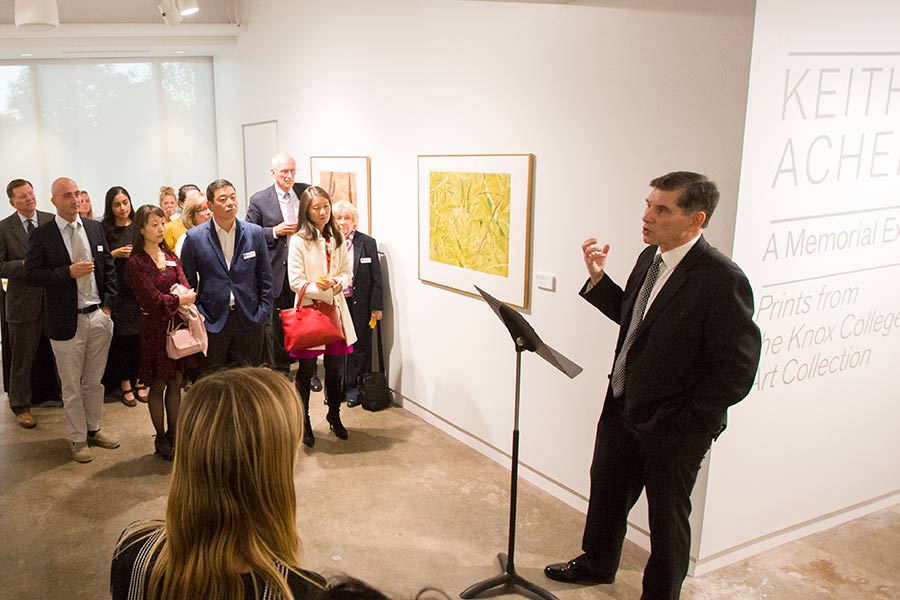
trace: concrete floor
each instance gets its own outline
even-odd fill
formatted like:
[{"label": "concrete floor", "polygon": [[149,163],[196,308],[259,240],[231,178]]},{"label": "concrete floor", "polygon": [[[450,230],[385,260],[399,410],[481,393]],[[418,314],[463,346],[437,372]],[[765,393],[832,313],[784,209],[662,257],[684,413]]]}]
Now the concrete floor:
[{"label": "concrete floor", "polygon": [[[465,587],[499,572],[494,556],[507,547],[508,471],[398,407],[375,414],[356,408],[342,411],[351,439],[343,443],[327,431],[321,393],[313,395],[313,423],[318,442],[312,451],[304,451],[296,472],[299,508],[298,524],[304,547],[304,567],[330,575],[342,572],[364,579],[395,598],[411,598],[424,586],[440,587],[453,599]],[[74,463],[62,438],[64,426],[61,408],[34,409],[39,427],[25,431],[18,426],[4,406],[0,432],[0,599],[107,598],[110,555],[121,529],[134,520],[164,517],[171,465],[153,455],[152,427],[144,404],[131,409],[119,403],[106,404],[104,428],[119,435],[123,446],[116,450],[94,449],[94,462],[85,465]],[[781,598],[795,600],[811,598],[872,599],[900,598],[900,505],[796,542],[686,582],[682,598],[689,600]],[[544,579],[543,565],[578,555],[583,515],[524,481],[520,485],[516,564],[521,575],[555,593],[561,600],[638,598],[646,552],[627,542],[616,584],[608,586],[575,587]]]}]

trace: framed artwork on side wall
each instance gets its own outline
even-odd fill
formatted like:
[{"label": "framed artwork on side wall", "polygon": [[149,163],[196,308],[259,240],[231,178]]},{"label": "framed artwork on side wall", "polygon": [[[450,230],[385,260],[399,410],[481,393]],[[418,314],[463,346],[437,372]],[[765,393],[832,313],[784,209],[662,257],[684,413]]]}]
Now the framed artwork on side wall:
[{"label": "framed artwork on side wall", "polygon": [[477,295],[473,286],[478,285],[503,301],[520,308],[527,308],[530,271],[530,241],[531,185],[534,156],[530,154],[514,155],[422,155],[418,156],[419,280],[472,295]]},{"label": "framed artwork on side wall", "polygon": [[323,188],[328,192],[334,202],[341,200],[347,200],[356,207],[359,217],[358,230],[371,235],[370,160],[367,156],[344,157],[312,156],[310,160],[311,170],[311,177],[313,184]]}]

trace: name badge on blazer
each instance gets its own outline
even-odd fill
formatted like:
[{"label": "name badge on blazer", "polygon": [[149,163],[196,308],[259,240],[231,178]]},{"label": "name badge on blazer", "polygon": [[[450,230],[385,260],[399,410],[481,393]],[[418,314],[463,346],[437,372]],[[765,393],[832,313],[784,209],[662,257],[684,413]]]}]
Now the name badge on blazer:
[{"label": "name badge on blazer", "polygon": [[176,267],[176,262],[171,260],[166,260],[164,264],[168,267]]},{"label": "name badge on blazer", "polygon": [[363,257],[361,258],[360,259],[360,263],[365,264],[371,263],[372,261],[371,257]]},{"label": "name badge on blazer", "polygon": [[246,252],[242,255],[244,260],[247,260],[251,258],[255,258],[257,253],[253,250]]}]

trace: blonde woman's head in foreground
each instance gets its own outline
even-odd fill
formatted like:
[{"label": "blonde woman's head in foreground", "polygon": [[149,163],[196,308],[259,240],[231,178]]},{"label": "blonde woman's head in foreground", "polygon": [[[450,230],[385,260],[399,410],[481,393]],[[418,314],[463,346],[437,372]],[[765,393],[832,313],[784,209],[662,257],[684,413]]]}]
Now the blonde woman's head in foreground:
[{"label": "blonde woman's head in foreground", "polygon": [[211,373],[194,384],[183,398],[179,418],[179,435],[167,511],[164,540],[149,582],[151,597],[157,589],[163,598],[194,598],[199,597],[244,598],[240,574],[249,572],[276,589],[288,595],[288,587],[277,571],[276,562],[289,567],[299,567],[300,544],[296,529],[296,500],[293,472],[304,425],[299,400],[293,385],[283,376],[265,368],[240,368]]}]

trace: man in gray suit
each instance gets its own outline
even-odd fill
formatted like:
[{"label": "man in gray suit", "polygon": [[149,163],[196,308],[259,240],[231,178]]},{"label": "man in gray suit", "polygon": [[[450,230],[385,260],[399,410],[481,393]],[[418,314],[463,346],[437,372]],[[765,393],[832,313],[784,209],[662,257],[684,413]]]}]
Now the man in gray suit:
[{"label": "man in gray suit", "polygon": [[[284,349],[279,310],[292,307],[294,296],[287,279],[287,269],[288,243],[291,235],[295,233],[297,225],[299,197],[310,185],[305,183],[295,183],[296,163],[293,157],[285,153],[279,153],[272,158],[272,173],[275,183],[251,196],[246,217],[246,221],[261,226],[266,240],[271,262],[273,280],[274,310],[266,326],[264,360],[271,367],[288,373],[292,360]],[[317,390],[312,386],[315,392],[321,389],[320,382]]]},{"label": "man in gray suit", "polygon": [[8,279],[5,314],[9,329],[9,343],[6,349],[10,352],[11,360],[8,397],[11,408],[21,426],[25,428],[33,428],[37,423],[31,414],[32,398],[31,372],[43,331],[42,319],[43,289],[26,286],[24,279],[24,260],[27,253],[28,237],[35,228],[53,219],[52,214],[36,210],[36,198],[31,183],[23,179],[14,179],[7,185],[6,193],[15,212],[0,222],[0,277]]}]

